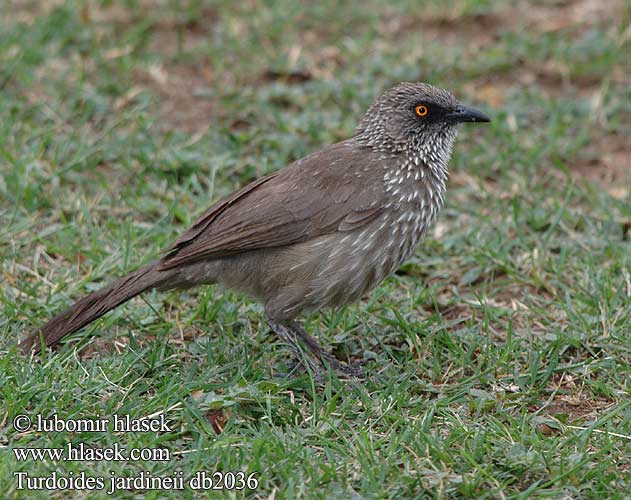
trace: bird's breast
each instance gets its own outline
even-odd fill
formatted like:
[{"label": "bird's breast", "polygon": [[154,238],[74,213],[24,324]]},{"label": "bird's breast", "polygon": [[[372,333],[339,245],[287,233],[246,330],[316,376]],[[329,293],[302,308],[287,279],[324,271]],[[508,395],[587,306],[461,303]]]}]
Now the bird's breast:
[{"label": "bird's breast", "polygon": [[386,173],[384,179],[387,202],[387,211],[389,215],[389,225],[396,238],[405,248],[407,256],[411,252],[435,219],[444,202],[446,176],[438,175],[421,163],[417,164],[412,161],[402,162],[398,168]]}]

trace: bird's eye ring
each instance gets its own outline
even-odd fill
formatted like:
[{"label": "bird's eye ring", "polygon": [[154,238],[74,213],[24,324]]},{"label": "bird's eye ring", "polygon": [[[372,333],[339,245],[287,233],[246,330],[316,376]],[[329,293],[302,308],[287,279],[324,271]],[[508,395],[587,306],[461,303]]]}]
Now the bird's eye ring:
[{"label": "bird's eye ring", "polygon": [[423,117],[425,117],[428,113],[429,111],[427,106],[423,105],[419,105],[415,107],[415,112],[418,116]]}]

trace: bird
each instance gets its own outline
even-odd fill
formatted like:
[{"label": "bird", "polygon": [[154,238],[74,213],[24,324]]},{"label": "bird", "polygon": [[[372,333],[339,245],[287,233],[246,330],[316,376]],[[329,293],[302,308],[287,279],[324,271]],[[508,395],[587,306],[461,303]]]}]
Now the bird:
[{"label": "bird", "polygon": [[357,301],[391,275],[414,252],[434,221],[445,200],[449,163],[459,124],[490,122],[490,118],[481,111],[463,104],[449,91],[421,82],[401,82],[380,95],[368,109],[350,138],[323,148],[245,186],[215,203],[157,259],[85,296],[28,335],[19,345],[24,354],[37,354],[43,348],[52,346],[130,299],[148,290],[184,289],[205,284],[220,284],[248,295],[263,305],[266,322],[279,339],[299,358],[299,363],[317,375],[330,370],[355,377],[362,371],[355,364],[341,362],[318,343],[299,322],[300,313],[338,307]]}]

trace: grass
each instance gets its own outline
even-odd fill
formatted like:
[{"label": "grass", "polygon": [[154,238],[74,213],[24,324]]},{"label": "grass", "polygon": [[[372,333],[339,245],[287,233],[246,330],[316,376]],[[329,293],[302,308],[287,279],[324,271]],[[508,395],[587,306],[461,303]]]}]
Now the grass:
[{"label": "grass", "polygon": [[[123,475],[239,471],[258,474],[259,488],[245,492],[119,491],[119,498],[441,498],[625,498],[631,485],[631,325],[631,160],[630,7],[621,0],[603,4],[590,0],[507,2],[496,0],[321,2],[317,3],[137,0],[86,1],[10,2],[0,7],[0,251],[2,266],[0,336],[0,490],[6,498],[74,498],[86,491],[18,492],[14,473],[105,476]],[[349,136],[365,109],[380,92],[401,80],[423,80],[445,87],[494,116],[491,126],[462,128],[453,157],[447,204],[430,235],[411,260],[361,303],[306,318],[306,326],[342,358],[367,360],[367,370],[381,379],[346,383],[333,378],[320,387],[308,375],[286,376],[289,352],[268,333],[258,305],[229,290],[206,287],[182,293],[146,294],[73,336],[75,342],[35,360],[18,354],[15,341],[83,294],[153,258],[217,198],[322,146]],[[16,432],[11,422],[17,414],[52,415],[67,419],[165,414],[171,422],[171,433]],[[60,447],[81,442],[91,447],[168,448],[170,461],[17,462],[11,449],[19,447]],[[88,497],[108,498],[103,490]]]}]

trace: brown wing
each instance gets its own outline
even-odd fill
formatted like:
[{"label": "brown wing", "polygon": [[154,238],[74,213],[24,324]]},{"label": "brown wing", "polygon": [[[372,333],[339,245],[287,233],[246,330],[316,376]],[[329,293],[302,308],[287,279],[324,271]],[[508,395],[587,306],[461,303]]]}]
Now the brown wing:
[{"label": "brown wing", "polygon": [[351,231],[366,224],[378,216],[383,205],[384,190],[379,159],[369,148],[350,147],[348,142],[342,142],[315,153],[275,173],[257,180],[213,205],[188,231],[180,237],[159,264],[162,270],[204,259],[259,249],[277,247],[304,241],[337,231]]}]

